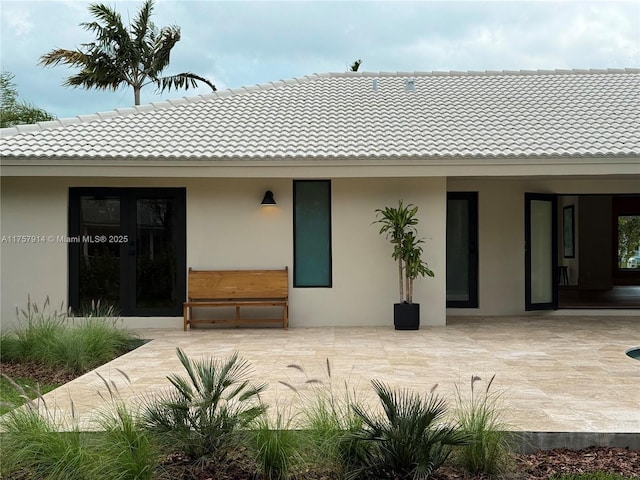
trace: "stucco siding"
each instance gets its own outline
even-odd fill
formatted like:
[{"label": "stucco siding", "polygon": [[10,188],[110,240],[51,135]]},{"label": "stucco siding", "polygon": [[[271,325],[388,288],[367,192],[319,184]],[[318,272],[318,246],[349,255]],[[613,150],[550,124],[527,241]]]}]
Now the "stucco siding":
[{"label": "stucco siding", "polygon": [[59,308],[63,300],[66,307],[67,277],[67,245],[62,238],[67,235],[67,190],[65,181],[42,178],[10,179],[3,177],[1,185],[0,214],[0,233],[3,238],[0,251],[1,291],[1,315],[0,320],[2,328],[10,328],[16,321],[15,307],[26,308],[28,296],[41,308],[48,295],[54,308]]},{"label": "stucco siding", "polygon": [[[2,236],[35,235],[46,239],[35,243],[2,243],[2,327],[9,327],[15,316],[15,306],[25,306],[28,294],[40,305],[48,295],[54,305],[66,304],[68,293],[68,245],[60,239],[68,234],[68,188],[76,186],[163,187],[174,186],[187,187],[187,265],[195,268],[240,269],[290,267],[290,327],[318,326],[392,325],[392,304],[397,301],[397,271],[391,256],[391,247],[372,223],[375,219],[375,208],[396,205],[399,199],[419,206],[419,235],[425,238],[425,257],[436,274],[435,278],[418,279],[415,284],[414,301],[422,304],[422,325],[445,325],[445,270],[446,180],[442,178],[392,179],[337,179],[332,181],[332,252],[333,288],[293,288],[293,204],[291,179],[161,179],[143,181],[138,179],[42,178],[20,178],[2,177]],[[129,318],[125,321],[132,327],[180,327],[181,318]],[[277,207],[260,207],[260,201],[266,189],[274,191]]]}]

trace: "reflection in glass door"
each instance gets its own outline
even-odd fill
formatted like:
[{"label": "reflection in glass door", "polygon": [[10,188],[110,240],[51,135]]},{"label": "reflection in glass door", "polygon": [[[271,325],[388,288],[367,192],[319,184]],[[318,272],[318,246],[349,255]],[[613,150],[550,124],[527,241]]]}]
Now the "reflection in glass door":
[{"label": "reflection in glass door", "polygon": [[525,310],[548,310],[557,308],[557,278],[554,272],[557,267],[557,197],[553,195],[526,193],[525,198]]},{"label": "reflection in glass door", "polygon": [[70,193],[70,237],[75,240],[69,244],[70,269],[69,276],[70,306],[76,311],[82,312],[94,301],[100,300],[103,304],[114,305],[123,316],[181,315],[181,303],[185,297],[186,244],[185,233],[185,189],[71,188]]},{"label": "reflection in glass door", "polygon": [[174,245],[175,229],[175,205],[173,199],[161,198],[138,198],[136,202],[136,308],[170,308],[177,301],[176,276],[177,268]]},{"label": "reflection in glass door", "polygon": [[467,308],[478,308],[478,192],[447,192],[447,228],[446,273],[446,301],[447,307]]},{"label": "reflection in glass door", "polygon": [[73,246],[78,245],[80,259],[78,272],[79,280],[78,284],[81,310],[85,310],[89,308],[92,299],[108,305],[120,305],[120,267],[121,251],[119,242],[109,241],[117,238],[121,234],[120,219],[121,215],[120,206],[120,197],[111,195],[99,196],[81,195],[79,199],[79,235],[70,235],[74,241]]}]

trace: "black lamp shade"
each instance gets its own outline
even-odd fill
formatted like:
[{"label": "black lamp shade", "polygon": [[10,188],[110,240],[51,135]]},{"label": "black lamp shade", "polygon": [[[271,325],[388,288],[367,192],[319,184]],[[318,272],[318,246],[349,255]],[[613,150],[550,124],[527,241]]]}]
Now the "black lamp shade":
[{"label": "black lamp shade", "polygon": [[261,205],[276,205],[276,201],[274,200],[273,193],[272,191],[266,191],[266,192],[263,199],[261,203]]}]

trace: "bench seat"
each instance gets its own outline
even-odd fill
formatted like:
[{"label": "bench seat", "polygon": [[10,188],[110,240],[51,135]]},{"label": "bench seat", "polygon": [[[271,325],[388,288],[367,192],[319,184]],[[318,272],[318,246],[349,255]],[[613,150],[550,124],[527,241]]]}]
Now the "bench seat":
[{"label": "bench seat", "polygon": [[[288,329],[288,267],[281,270],[195,270],[189,267],[188,276],[188,290],[187,301],[183,303],[184,323],[185,332],[189,325],[200,324],[232,324],[237,325],[246,324],[281,323],[283,328]],[[235,307],[235,316],[231,318],[221,318],[193,319],[193,308],[215,308],[217,307]],[[282,307],[282,314],[281,318],[245,318],[241,316],[241,307]]]}]

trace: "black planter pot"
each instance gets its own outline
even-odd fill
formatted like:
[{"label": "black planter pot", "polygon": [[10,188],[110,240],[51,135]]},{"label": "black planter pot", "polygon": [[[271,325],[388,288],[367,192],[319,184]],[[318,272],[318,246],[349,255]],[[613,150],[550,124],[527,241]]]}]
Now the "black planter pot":
[{"label": "black planter pot", "polygon": [[396,303],[394,306],[394,325],[396,330],[418,330],[420,323],[420,304],[414,303]]}]

